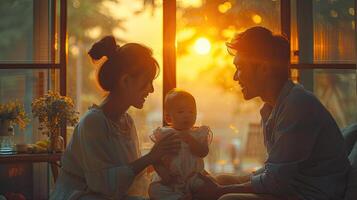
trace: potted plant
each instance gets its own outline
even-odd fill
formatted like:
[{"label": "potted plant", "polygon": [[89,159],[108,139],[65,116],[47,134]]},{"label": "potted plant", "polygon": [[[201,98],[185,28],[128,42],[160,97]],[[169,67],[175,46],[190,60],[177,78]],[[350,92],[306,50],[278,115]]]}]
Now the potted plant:
[{"label": "potted plant", "polygon": [[60,135],[60,128],[65,125],[69,125],[74,126],[78,121],[78,113],[75,109],[73,101],[70,97],[65,96],[61,96],[58,92],[54,91],[48,91],[48,93],[42,97],[35,99],[32,103],[32,112],[34,117],[38,117],[39,121],[39,129],[42,133],[47,135],[49,138],[49,143],[48,150],[51,152],[58,152],[64,150],[64,143],[63,139]]},{"label": "potted plant", "polygon": [[4,104],[0,104],[0,153],[3,154],[12,153],[14,150],[14,136],[13,125],[17,125],[21,130],[25,129],[26,125],[29,121],[28,117],[27,117],[24,109],[24,105],[19,103],[18,101],[11,101],[9,102]]}]

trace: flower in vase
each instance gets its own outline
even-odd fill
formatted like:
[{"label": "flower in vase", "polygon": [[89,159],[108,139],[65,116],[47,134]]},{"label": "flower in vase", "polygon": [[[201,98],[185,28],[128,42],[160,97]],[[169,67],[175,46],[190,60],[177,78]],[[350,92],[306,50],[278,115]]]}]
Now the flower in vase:
[{"label": "flower in vase", "polygon": [[16,100],[17,101],[11,101],[7,103],[3,104],[0,104],[0,120],[1,122],[8,121],[11,123],[9,124],[18,125],[20,129],[24,130],[29,121],[29,119],[26,114],[25,112],[24,105],[20,103]]},{"label": "flower in vase", "polygon": [[70,97],[65,96],[61,96],[58,92],[53,91],[49,91],[44,96],[36,99],[32,102],[32,112],[34,117],[38,117],[39,121],[39,130],[43,133],[49,136],[58,136],[59,134],[60,127],[65,124],[73,126],[78,123],[78,113],[75,108],[73,101]]}]

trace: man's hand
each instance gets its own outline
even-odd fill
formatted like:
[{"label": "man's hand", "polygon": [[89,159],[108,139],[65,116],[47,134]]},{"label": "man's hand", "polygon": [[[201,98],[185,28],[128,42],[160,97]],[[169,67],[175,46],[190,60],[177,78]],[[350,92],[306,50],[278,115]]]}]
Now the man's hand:
[{"label": "man's hand", "polygon": [[194,199],[205,200],[216,200],[222,196],[222,186],[219,185],[212,177],[200,174],[199,173],[199,178],[203,180],[204,182],[204,184],[195,191],[194,192],[193,197]]}]

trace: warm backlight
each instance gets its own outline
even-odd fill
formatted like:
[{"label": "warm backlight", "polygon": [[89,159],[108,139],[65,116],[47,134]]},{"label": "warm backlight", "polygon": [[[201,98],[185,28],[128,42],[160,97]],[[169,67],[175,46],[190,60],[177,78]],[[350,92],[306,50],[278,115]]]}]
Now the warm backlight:
[{"label": "warm backlight", "polygon": [[209,40],[205,38],[201,37],[202,38],[198,38],[195,43],[194,48],[197,53],[203,55],[208,54],[211,48],[211,45]]},{"label": "warm backlight", "polygon": [[262,21],[262,17],[259,15],[256,14],[252,16],[252,19],[255,24],[260,24]]}]

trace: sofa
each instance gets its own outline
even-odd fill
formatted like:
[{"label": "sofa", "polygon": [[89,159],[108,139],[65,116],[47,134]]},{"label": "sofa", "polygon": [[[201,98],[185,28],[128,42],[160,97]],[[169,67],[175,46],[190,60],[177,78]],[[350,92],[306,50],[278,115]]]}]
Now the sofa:
[{"label": "sofa", "polygon": [[353,124],[341,130],[344,137],[348,155],[350,155],[348,157],[351,163],[351,168],[348,177],[348,184],[346,190],[345,196],[345,200],[357,200],[357,124]]}]

